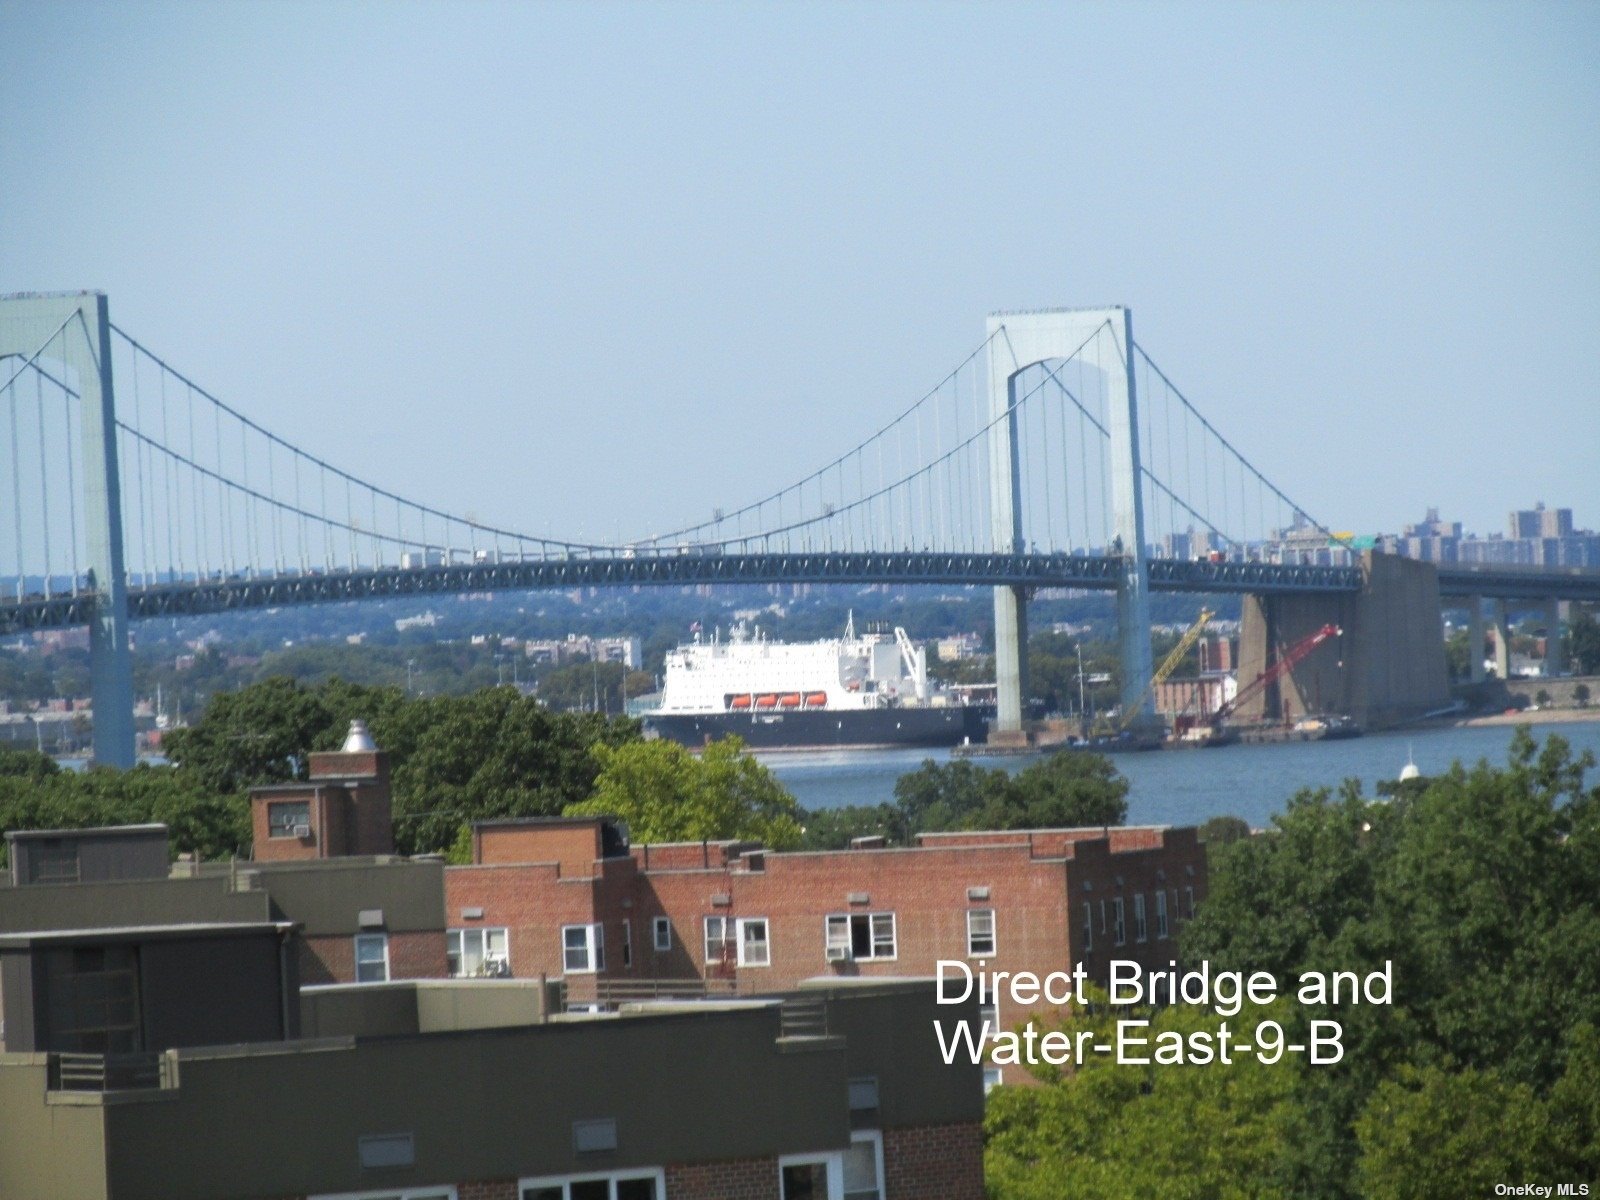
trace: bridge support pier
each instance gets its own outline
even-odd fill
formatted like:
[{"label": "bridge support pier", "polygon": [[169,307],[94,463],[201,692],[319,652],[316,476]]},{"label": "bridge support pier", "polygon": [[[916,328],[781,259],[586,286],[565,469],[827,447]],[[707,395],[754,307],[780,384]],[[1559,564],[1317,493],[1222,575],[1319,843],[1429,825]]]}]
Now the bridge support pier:
[{"label": "bridge support pier", "polygon": [[132,678],[124,562],[108,304],[104,293],[14,295],[0,300],[0,357],[11,356],[6,375],[42,348],[41,363],[59,370],[62,363],[80,396],[78,404],[83,472],[81,501],[90,585],[95,594],[94,617],[90,625],[93,756],[97,764],[131,768],[135,761]]},{"label": "bridge support pier", "polygon": [[1510,645],[1509,618],[1507,601],[1502,598],[1494,601],[1495,657],[1495,668],[1497,677],[1502,681],[1510,679]]},{"label": "bridge support pier", "polygon": [[1339,626],[1343,635],[1324,644],[1271,687],[1242,706],[1238,714],[1242,720],[1292,720],[1306,714],[1346,714],[1365,727],[1381,729],[1413,719],[1449,704],[1449,694],[1443,642],[1440,636],[1441,611],[1436,567],[1430,563],[1368,552],[1362,559],[1363,588],[1355,594],[1248,596],[1243,604],[1239,680],[1243,687],[1296,642],[1328,623]]},{"label": "bridge support pier", "polygon": [[1560,610],[1560,601],[1553,597],[1546,600],[1546,644],[1545,675],[1549,678],[1554,678],[1564,674],[1567,668],[1565,654],[1561,639]]},{"label": "bridge support pier", "polygon": [[1483,598],[1480,594],[1468,597],[1469,619],[1468,638],[1469,666],[1469,679],[1472,684],[1481,684],[1485,677],[1484,654],[1485,630],[1483,616]]}]

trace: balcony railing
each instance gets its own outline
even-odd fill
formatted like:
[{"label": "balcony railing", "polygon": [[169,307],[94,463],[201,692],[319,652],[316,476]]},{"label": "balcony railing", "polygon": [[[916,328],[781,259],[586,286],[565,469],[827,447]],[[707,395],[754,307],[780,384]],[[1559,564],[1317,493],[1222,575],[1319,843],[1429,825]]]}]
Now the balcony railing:
[{"label": "balcony railing", "polygon": [[177,1087],[175,1056],[167,1053],[151,1052],[102,1055],[90,1053],[52,1052],[49,1056],[49,1089],[59,1091],[92,1092],[168,1089]]}]

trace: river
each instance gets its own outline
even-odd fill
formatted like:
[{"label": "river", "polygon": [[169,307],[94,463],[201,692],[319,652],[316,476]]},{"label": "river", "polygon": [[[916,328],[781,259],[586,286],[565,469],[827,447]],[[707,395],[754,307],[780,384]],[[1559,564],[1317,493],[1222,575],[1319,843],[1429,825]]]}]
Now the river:
[{"label": "river", "polygon": [[[1227,746],[1210,749],[1116,754],[1116,767],[1130,781],[1129,824],[1196,825],[1216,815],[1235,815],[1258,827],[1266,825],[1293,794],[1304,787],[1335,786],[1348,777],[1361,780],[1369,797],[1377,780],[1394,779],[1411,758],[1424,775],[1441,773],[1457,760],[1470,764],[1482,759],[1501,766],[1514,731],[1512,726],[1419,728],[1338,741]],[[816,809],[892,801],[895,780],[927,758],[948,762],[950,751],[866,751],[767,753],[760,758],[804,807]],[[1600,722],[1561,722],[1533,726],[1537,739],[1559,733],[1578,751],[1589,749],[1600,759]],[[1036,758],[973,759],[979,765],[1018,770]]]}]

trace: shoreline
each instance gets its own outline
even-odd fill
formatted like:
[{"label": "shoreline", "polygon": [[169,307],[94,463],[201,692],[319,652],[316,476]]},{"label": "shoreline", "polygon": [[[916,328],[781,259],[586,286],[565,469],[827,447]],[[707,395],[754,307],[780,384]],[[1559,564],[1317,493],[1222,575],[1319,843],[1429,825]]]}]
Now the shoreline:
[{"label": "shoreline", "polygon": [[1583,708],[1549,708],[1532,711],[1525,710],[1512,713],[1497,713],[1460,719],[1452,723],[1454,727],[1463,728],[1508,726],[1529,723],[1534,725],[1593,722],[1600,721],[1600,707]]}]

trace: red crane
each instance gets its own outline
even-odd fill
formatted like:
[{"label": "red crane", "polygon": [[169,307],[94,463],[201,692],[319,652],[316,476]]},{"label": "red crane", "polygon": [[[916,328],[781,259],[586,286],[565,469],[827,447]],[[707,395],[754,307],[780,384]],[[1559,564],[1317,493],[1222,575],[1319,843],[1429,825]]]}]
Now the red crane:
[{"label": "red crane", "polygon": [[1281,656],[1252,681],[1238,690],[1234,697],[1221,705],[1215,712],[1190,720],[1181,717],[1174,723],[1174,734],[1182,741],[1197,744],[1220,744],[1223,723],[1244,702],[1275,682],[1301,662],[1328,639],[1342,635],[1342,629],[1330,622],[1288,647]]}]

